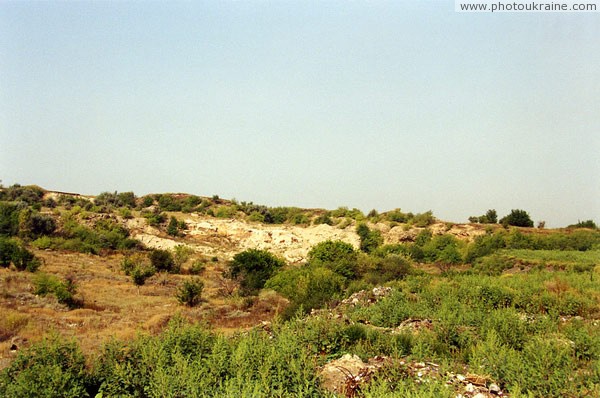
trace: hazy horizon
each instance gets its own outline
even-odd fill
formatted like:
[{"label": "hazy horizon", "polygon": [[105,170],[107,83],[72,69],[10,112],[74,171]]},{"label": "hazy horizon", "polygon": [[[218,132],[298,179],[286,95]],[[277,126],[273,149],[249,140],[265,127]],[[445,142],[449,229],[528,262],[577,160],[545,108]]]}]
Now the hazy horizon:
[{"label": "hazy horizon", "polygon": [[89,194],[107,191],[132,191],[137,194],[179,192],[280,206],[335,209],[340,206],[381,211],[397,208],[416,213],[431,210],[437,218],[458,223],[495,208],[501,218],[513,209],[525,209],[536,223],[543,220],[547,227],[561,227],[588,219],[600,222],[600,33],[598,14],[544,13],[468,14],[454,12],[454,1],[342,2],[207,1],[201,2],[0,2],[0,177],[3,185],[36,184],[48,189]]}]

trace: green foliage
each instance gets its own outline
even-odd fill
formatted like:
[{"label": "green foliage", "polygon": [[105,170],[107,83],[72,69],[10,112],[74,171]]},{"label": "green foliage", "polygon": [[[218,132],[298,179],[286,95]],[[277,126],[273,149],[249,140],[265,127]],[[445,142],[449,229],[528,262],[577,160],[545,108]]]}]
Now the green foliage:
[{"label": "green foliage", "polygon": [[324,224],[329,225],[333,225],[333,221],[331,218],[329,213],[325,213],[320,215],[314,220],[314,224],[317,225]]},{"label": "green foliage", "polygon": [[449,234],[445,234],[443,235],[436,235],[422,245],[423,256],[423,260],[432,263],[440,263],[448,265],[458,264],[462,261],[462,257],[459,252],[460,243],[457,238]]},{"label": "green foliage", "polygon": [[20,237],[31,239],[35,239],[44,235],[51,235],[56,230],[57,226],[55,221],[51,216],[42,214],[30,208],[26,208],[21,210],[18,217],[19,223],[18,228]]},{"label": "green foliage", "polygon": [[194,251],[191,247],[184,245],[177,245],[173,250],[174,269],[179,272],[183,266],[190,258]]},{"label": "green foliage", "polygon": [[206,265],[205,261],[198,259],[192,263],[189,272],[194,275],[198,275],[202,273],[206,267]]},{"label": "green foliage", "polygon": [[34,280],[34,293],[37,295],[44,296],[48,294],[53,294],[57,299],[59,303],[66,305],[70,308],[75,308],[80,304],[75,297],[77,290],[77,284],[72,276],[68,276],[62,281],[55,276],[42,273],[37,275]]},{"label": "green foliage", "polygon": [[156,269],[152,266],[145,263],[137,265],[131,270],[129,274],[131,277],[134,284],[139,287],[144,285],[147,279],[154,275],[156,273]]},{"label": "green foliage", "polygon": [[174,216],[171,216],[170,221],[167,227],[167,234],[175,237],[179,235],[179,224],[177,220]]},{"label": "green foliage", "polygon": [[23,206],[15,203],[4,202],[0,202],[0,236],[16,236],[19,231],[19,214]]},{"label": "green foliage", "polygon": [[434,223],[435,221],[432,211],[428,211],[424,213],[417,214],[410,220],[415,226],[420,227],[426,227]]},{"label": "green foliage", "polygon": [[79,223],[74,215],[65,215],[63,218],[63,236],[68,240],[55,240],[52,248],[78,251],[86,253],[99,254],[106,251],[131,249],[139,246],[139,241],[129,238],[129,232],[127,229],[110,218],[102,219],[97,220],[91,227]]},{"label": "green foliage", "polygon": [[173,273],[180,272],[176,267],[175,261],[171,252],[167,250],[157,249],[153,249],[149,254],[149,259],[153,268],[158,271],[163,271]]},{"label": "green foliage", "polygon": [[568,228],[581,228],[598,229],[597,225],[596,224],[593,220],[589,219],[591,220],[582,221],[578,221],[578,223],[574,224],[568,226]]},{"label": "green foliage", "polygon": [[281,271],[267,281],[265,287],[272,289],[280,293],[285,297],[290,300],[290,305],[286,310],[284,314],[285,319],[295,315],[300,308],[305,314],[316,308],[321,308],[331,300],[342,292],[344,282],[344,278],[329,269],[321,267],[297,267]]},{"label": "green foliage", "polygon": [[383,237],[380,231],[376,230],[372,230],[364,223],[359,223],[356,228],[356,231],[360,239],[360,250],[366,253],[371,253],[383,244]]},{"label": "green foliage", "polygon": [[400,209],[396,209],[385,213],[384,214],[385,219],[391,222],[401,223],[405,223],[407,222],[415,216],[411,213],[403,213]]},{"label": "green foliage", "polygon": [[236,279],[240,282],[240,294],[245,296],[257,294],[260,289],[264,286],[266,282],[274,273],[278,269],[284,266],[285,262],[272,254],[265,250],[249,249],[235,255],[230,263],[229,274],[231,278]]},{"label": "green foliage", "polygon": [[132,208],[136,207],[136,202],[137,200],[135,194],[132,192],[126,192],[118,193],[115,191],[114,193],[108,192],[103,192],[96,196],[95,201],[95,205],[99,207],[118,208],[123,207]]},{"label": "green foliage", "polygon": [[469,221],[473,223],[490,224],[496,224],[498,221],[497,214],[496,210],[492,209],[491,209],[487,211],[485,215],[469,217]]},{"label": "green foliage", "polygon": [[351,244],[341,241],[335,241],[327,240],[312,247],[308,254],[307,258],[309,263],[315,266],[322,266],[328,268],[337,273],[349,279],[355,279],[358,275],[358,267],[357,263],[358,253]]},{"label": "green foliage", "polygon": [[154,226],[160,226],[166,221],[167,217],[165,213],[160,211],[157,207],[152,211],[144,211],[142,212],[142,216],[146,219],[149,225]]},{"label": "green foliage", "polygon": [[200,302],[203,289],[204,285],[200,279],[195,278],[191,280],[185,280],[182,286],[179,287],[176,293],[176,297],[179,303],[192,307],[196,305]]},{"label": "green foliage", "polygon": [[371,261],[363,271],[364,275],[363,280],[368,283],[374,285],[380,285],[390,281],[398,280],[402,280],[414,271],[410,260],[403,255],[394,254],[390,254],[382,258],[374,257],[370,258]]},{"label": "green foliage", "polygon": [[71,341],[64,341],[57,337],[46,339],[25,350],[20,351],[15,360],[5,369],[0,374],[0,396],[14,398],[45,397],[80,398],[89,396],[86,387],[88,380],[85,365],[85,359],[75,342]]},{"label": "green foliage", "polygon": [[4,189],[0,189],[0,201],[19,202],[23,202],[28,205],[32,205],[41,204],[45,191],[41,188],[34,185],[22,186],[19,184],[15,184],[10,187]]},{"label": "green foliage", "polygon": [[13,238],[7,238],[0,236],[0,267],[8,267],[12,263],[17,270],[24,271],[35,272],[41,264],[41,261],[19,241]]},{"label": "green foliage", "polygon": [[525,210],[513,209],[511,213],[501,219],[500,222],[503,225],[508,226],[529,227],[533,227],[534,224],[529,215]]}]

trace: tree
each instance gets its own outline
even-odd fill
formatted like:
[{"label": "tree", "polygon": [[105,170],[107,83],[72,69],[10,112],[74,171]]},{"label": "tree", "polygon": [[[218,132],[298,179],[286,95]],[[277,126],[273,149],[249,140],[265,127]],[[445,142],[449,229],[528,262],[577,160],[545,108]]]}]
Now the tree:
[{"label": "tree", "polygon": [[159,249],[155,249],[150,252],[149,258],[153,267],[158,271],[162,271],[173,272],[175,263],[172,255],[170,251]]},{"label": "tree", "polygon": [[488,223],[494,224],[498,222],[498,220],[497,213],[495,209],[490,209],[486,212],[485,216],[487,220],[487,224]]},{"label": "tree", "polygon": [[351,244],[341,241],[335,241],[327,240],[316,245],[308,252],[308,261],[311,265],[318,266],[324,266],[345,277],[351,279],[357,277],[358,267],[357,263],[358,253]]},{"label": "tree", "polygon": [[527,212],[524,210],[517,209],[513,209],[510,214],[502,218],[500,221],[501,224],[507,226],[529,227],[533,227],[534,223]]},{"label": "tree", "polygon": [[249,249],[235,255],[230,264],[229,276],[233,279],[239,280],[240,284],[240,293],[245,296],[256,294],[262,288],[266,282],[274,273],[278,269],[284,266],[285,262],[272,254],[265,250]]},{"label": "tree", "polygon": [[167,227],[167,234],[174,237],[178,236],[179,232],[179,224],[177,220],[174,216],[172,216],[169,223]]},{"label": "tree", "polygon": [[598,228],[594,221],[590,219],[590,220],[583,221],[579,221],[577,222],[579,223],[570,225],[566,228],[585,228],[596,229]]},{"label": "tree", "polygon": [[192,279],[184,281],[183,285],[179,287],[176,293],[176,297],[179,303],[192,307],[199,303],[201,299],[201,295],[203,290],[204,285],[202,281],[197,278]]},{"label": "tree", "polygon": [[471,223],[493,224],[497,223],[498,219],[497,218],[497,214],[496,210],[492,209],[489,209],[486,213],[485,215],[479,216],[473,216],[468,218]]},{"label": "tree", "polygon": [[371,230],[365,223],[361,223],[357,225],[356,231],[360,238],[360,250],[366,253],[371,253],[380,246],[383,242],[383,238],[380,231],[375,230]]}]

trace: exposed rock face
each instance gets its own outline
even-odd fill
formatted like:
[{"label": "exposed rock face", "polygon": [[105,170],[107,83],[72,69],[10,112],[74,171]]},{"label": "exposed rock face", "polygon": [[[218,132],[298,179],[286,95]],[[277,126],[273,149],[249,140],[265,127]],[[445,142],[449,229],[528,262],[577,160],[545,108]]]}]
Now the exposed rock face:
[{"label": "exposed rock face", "polygon": [[[222,219],[191,214],[184,218],[188,228],[185,243],[200,253],[208,255],[220,255],[229,259],[239,252],[248,249],[264,249],[282,257],[293,264],[305,261],[308,253],[313,246],[323,241],[330,240],[340,240],[349,243],[358,249],[360,241],[353,227],[342,229],[323,224],[309,227],[282,225],[266,225],[231,219]],[[128,220],[128,225],[133,231],[132,236],[141,241],[148,247],[166,249],[170,249],[182,243],[174,239],[160,236],[157,230],[146,225],[142,219]]]},{"label": "exposed rock face", "polygon": [[[223,219],[193,213],[180,215],[178,218],[187,224],[186,240],[175,239],[164,234],[154,227],[148,226],[145,219],[137,218],[126,220],[126,225],[132,232],[132,236],[151,248],[170,249],[180,244],[186,244],[198,252],[210,256],[217,256],[229,259],[238,253],[247,249],[264,249],[282,257],[290,263],[300,263],[305,261],[308,253],[314,245],[327,240],[340,240],[351,244],[358,249],[361,242],[352,224],[343,229],[325,224],[308,226],[263,224],[236,219]],[[390,244],[412,242],[423,228],[407,228],[404,224],[392,227],[384,223],[378,223],[369,227],[381,231],[386,244]],[[449,226],[443,223],[438,223],[429,227],[433,234],[451,233],[461,239],[472,240],[475,236],[486,233],[482,229],[469,225],[460,224]]]}]

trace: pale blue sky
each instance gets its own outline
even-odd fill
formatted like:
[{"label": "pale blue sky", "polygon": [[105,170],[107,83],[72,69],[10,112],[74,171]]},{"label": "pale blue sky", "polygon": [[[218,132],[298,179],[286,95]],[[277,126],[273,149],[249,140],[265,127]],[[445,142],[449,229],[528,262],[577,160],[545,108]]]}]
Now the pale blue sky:
[{"label": "pale blue sky", "polygon": [[527,210],[534,219],[555,228],[586,219],[600,220],[600,14],[478,14],[454,13],[454,1],[207,1],[195,2],[0,2],[0,178],[3,184],[37,184],[49,189],[95,194],[105,191],[182,192],[252,201],[263,204],[334,208],[344,206],[383,211],[398,207],[415,213],[431,209],[438,218],[461,223],[494,207],[501,217],[515,208]]}]

